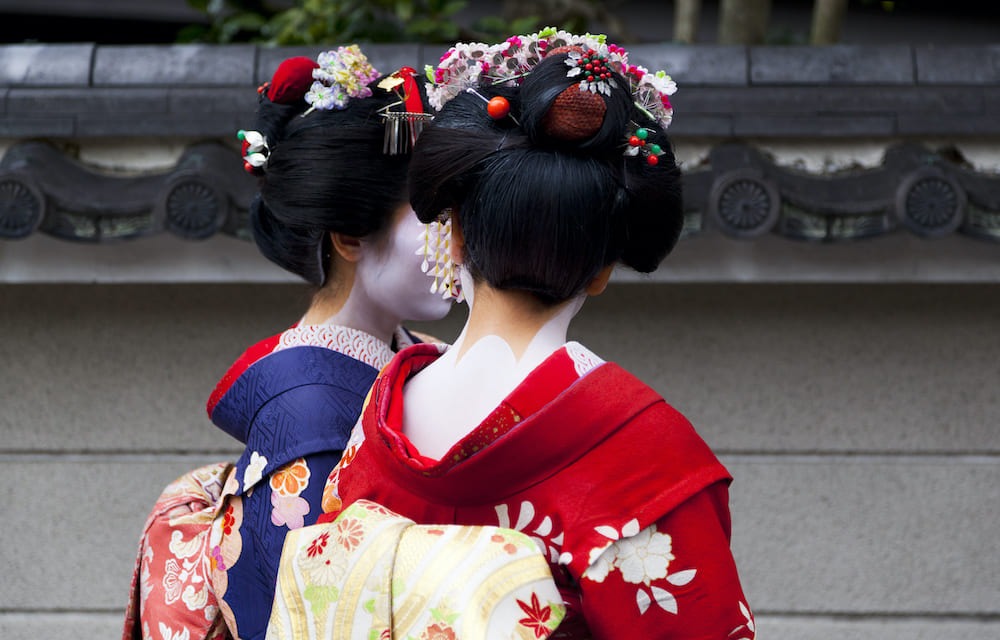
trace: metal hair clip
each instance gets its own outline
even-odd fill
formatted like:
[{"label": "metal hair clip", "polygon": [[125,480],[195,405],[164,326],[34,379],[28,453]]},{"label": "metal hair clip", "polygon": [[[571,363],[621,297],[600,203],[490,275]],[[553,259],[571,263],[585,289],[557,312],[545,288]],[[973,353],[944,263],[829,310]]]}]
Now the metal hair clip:
[{"label": "metal hair clip", "polygon": [[411,150],[422,130],[425,122],[432,119],[431,114],[408,112],[383,111],[381,115],[385,122],[383,153],[389,155],[398,155],[407,153]]},{"label": "metal hair clip", "polygon": [[[380,114],[384,120],[385,127],[383,153],[389,155],[398,155],[408,153],[413,147],[423,128],[425,122],[433,119],[433,115],[422,112],[424,108],[415,78],[415,70],[409,67],[403,67],[379,82],[378,87],[386,91],[395,93],[400,100],[381,109]],[[389,109],[402,104],[403,111],[393,111]]]}]

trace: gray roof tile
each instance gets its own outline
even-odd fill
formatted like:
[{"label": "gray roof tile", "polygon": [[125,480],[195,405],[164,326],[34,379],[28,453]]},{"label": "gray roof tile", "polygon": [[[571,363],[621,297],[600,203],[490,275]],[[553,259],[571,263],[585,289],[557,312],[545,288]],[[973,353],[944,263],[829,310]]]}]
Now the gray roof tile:
[{"label": "gray roof tile", "polygon": [[927,45],[914,48],[917,72],[917,81],[922,84],[993,84],[1000,83],[1000,45],[972,46],[957,46]]},{"label": "gray roof tile", "polygon": [[880,84],[889,85],[912,84],[915,77],[911,48],[907,45],[837,45],[824,47],[802,46],[778,47],[750,47],[750,76],[752,84],[849,85]]},{"label": "gray roof tile", "polygon": [[94,44],[16,44],[0,46],[0,85],[63,86],[87,86],[90,80],[91,62]]},{"label": "gray roof tile", "polygon": [[93,82],[94,86],[149,86],[166,84],[180,86],[248,86],[254,83],[254,63],[257,50],[251,45],[172,45],[168,46],[101,46],[97,48],[94,61]]},{"label": "gray roof tile", "polygon": [[642,44],[629,47],[629,60],[631,64],[638,64],[646,67],[652,71],[664,70],[676,80],[680,88],[688,86],[745,86],[748,82],[748,58],[746,48],[741,46],[681,45],[668,44],[663,45]]}]

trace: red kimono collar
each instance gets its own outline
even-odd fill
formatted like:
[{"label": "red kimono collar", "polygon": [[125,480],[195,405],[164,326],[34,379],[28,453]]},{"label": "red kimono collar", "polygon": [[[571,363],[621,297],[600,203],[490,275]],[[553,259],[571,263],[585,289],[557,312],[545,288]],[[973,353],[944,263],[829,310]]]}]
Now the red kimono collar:
[{"label": "red kimono collar", "polygon": [[534,370],[480,425],[457,443],[438,461],[420,455],[402,433],[403,384],[409,377],[438,358],[441,352],[433,345],[417,345],[398,354],[376,382],[362,418],[366,441],[373,445],[371,453],[381,472],[390,475],[401,486],[434,501],[446,500],[457,505],[499,499],[516,493],[550,476],[585,455],[620,426],[651,405],[662,400],[657,393],[615,364],[604,363],[579,378],[564,348],[557,351]]}]

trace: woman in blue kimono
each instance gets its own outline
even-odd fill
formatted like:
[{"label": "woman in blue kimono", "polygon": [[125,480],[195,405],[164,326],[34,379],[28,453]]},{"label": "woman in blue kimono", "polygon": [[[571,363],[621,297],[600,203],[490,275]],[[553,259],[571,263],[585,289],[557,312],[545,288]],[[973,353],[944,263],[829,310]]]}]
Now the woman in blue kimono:
[{"label": "woman in blue kimono", "polygon": [[417,132],[424,108],[411,68],[380,78],[355,45],[321,54],[316,62],[305,57],[286,60],[262,90],[255,130],[241,132],[246,169],[260,176],[260,189],[251,207],[250,219],[256,243],[266,257],[317,287],[306,314],[288,330],[251,346],[227,371],[208,400],[208,414],[215,425],[246,445],[236,463],[222,463],[195,470],[172,483],[160,497],[143,534],[123,638],[264,638],[273,595],[278,561],[287,532],[316,522],[327,477],[339,460],[372,381],[397,350],[417,340],[400,326],[401,320],[436,320],[448,312],[451,296],[450,280],[436,292],[446,257],[444,228],[419,223],[406,201],[405,186],[409,147]]}]

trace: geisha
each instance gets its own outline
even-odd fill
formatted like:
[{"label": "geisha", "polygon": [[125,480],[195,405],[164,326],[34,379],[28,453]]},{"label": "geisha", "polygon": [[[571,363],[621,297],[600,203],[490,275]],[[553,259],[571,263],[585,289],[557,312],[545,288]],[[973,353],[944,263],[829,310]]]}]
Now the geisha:
[{"label": "geisha", "polygon": [[246,446],[236,463],[220,463],[189,472],[167,487],[157,502],[143,532],[124,629],[123,638],[253,639],[265,636],[280,552],[287,532],[317,521],[325,478],[339,459],[373,380],[398,349],[420,341],[400,326],[401,321],[443,318],[452,305],[447,283],[429,279],[421,269],[422,260],[434,263],[440,232],[418,221],[407,203],[405,185],[410,145],[425,109],[411,68],[381,77],[355,45],[320,54],[318,60],[301,57],[286,59],[261,91],[255,130],[241,132],[245,168],[260,177],[260,188],[250,208],[250,222],[258,248],[267,258],[316,287],[307,311],[291,328],[251,346],[226,372],[209,399],[207,410],[214,424]]},{"label": "geisha", "polygon": [[[673,116],[668,97],[675,88],[668,76],[628,64],[627,52],[598,38],[548,30],[495,45],[458,45],[444,56],[428,95],[443,107],[418,143],[410,170],[410,198],[421,221],[451,221],[451,248],[469,305],[468,321],[452,348],[418,344],[399,353],[377,379],[343,458],[326,485],[321,524],[298,531],[286,544],[268,637],[283,638],[302,625],[295,611],[326,611],[345,637],[357,637],[372,620],[355,623],[340,603],[310,601],[310,580],[331,580],[330,565],[349,576],[370,520],[356,505],[385,510],[418,525],[477,525],[516,531],[533,540],[547,564],[559,595],[520,597],[507,629],[472,627],[467,619],[476,615],[468,604],[408,618],[418,626],[403,628],[396,615],[381,637],[676,638],[753,639],[756,627],[730,550],[729,474],[686,419],[653,390],[623,369],[567,338],[569,324],[587,297],[602,293],[616,265],[653,272],[678,240],[682,224],[681,179],[665,130]],[[442,583],[464,579],[398,547],[394,564],[440,572]],[[311,574],[312,561],[330,548],[349,558],[326,563],[326,574]],[[412,588],[392,582],[392,605]]]}]

